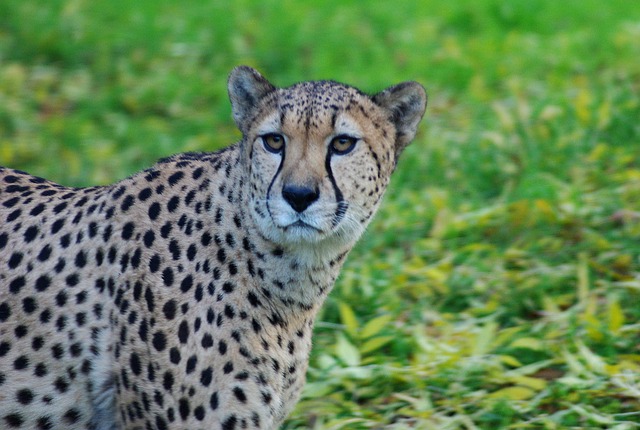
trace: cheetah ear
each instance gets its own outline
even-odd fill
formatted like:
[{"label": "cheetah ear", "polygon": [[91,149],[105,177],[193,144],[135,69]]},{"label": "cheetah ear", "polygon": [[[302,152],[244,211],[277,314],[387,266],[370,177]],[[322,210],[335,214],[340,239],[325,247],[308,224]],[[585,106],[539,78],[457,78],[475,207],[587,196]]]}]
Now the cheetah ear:
[{"label": "cheetah ear", "polygon": [[231,71],[228,81],[228,90],[231,103],[233,117],[240,131],[246,133],[246,125],[251,117],[252,112],[257,106],[262,98],[276,89],[273,85],[264,78],[259,72],[252,68],[247,66],[238,66]]},{"label": "cheetah ear", "polygon": [[388,112],[390,121],[396,126],[396,155],[399,155],[402,150],[412,141],[416,133],[418,125],[425,112],[427,101],[427,95],[425,89],[418,82],[404,82],[389,88],[373,96],[373,101]]}]

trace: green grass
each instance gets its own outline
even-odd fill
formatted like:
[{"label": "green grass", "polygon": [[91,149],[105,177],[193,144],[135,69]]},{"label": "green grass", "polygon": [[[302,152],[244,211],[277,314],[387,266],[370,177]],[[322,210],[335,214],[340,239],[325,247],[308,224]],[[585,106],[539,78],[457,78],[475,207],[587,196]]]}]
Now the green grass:
[{"label": "green grass", "polygon": [[226,75],[235,64],[256,66],[276,84],[286,85],[299,80],[332,78],[373,92],[405,79],[419,80],[431,94],[427,115],[416,142],[406,150],[381,211],[348,262],[318,321],[306,392],[284,429],[545,429],[578,428],[629,429],[640,427],[640,90],[640,8],[632,1],[483,0],[404,2],[367,2],[327,0],[320,7],[293,1],[177,2],[155,0],[98,2],[3,0],[0,4],[0,163],[74,186],[113,182],[174,152],[218,149],[238,139],[226,97]]}]

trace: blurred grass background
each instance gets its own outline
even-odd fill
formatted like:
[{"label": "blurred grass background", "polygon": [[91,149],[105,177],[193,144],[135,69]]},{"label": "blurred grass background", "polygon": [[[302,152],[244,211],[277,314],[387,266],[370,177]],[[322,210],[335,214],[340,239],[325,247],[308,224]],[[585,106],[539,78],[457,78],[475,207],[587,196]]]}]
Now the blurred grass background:
[{"label": "blurred grass background", "polygon": [[431,99],[419,136],[404,154],[379,215],[351,257],[318,322],[308,384],[303,398],[284,429],[525,429],[593,428],[632,429],[640,426],[640,8],[635,1],[551,0],[372,1],[326,0],[322,3],[264,0],[180,2],[161,0],[91,2],[83,0],[3,0],[0,4],[0,163],[72,186],[105,184],[125,177],[174,152],[215,150],[236,141],[240,135],[232,124],[225,80],[233,65],[248,64],[261,70],[273,83],[282,86],[309,79],[336,79],[372,93],[404,80],[417,80],[427,88]]}]

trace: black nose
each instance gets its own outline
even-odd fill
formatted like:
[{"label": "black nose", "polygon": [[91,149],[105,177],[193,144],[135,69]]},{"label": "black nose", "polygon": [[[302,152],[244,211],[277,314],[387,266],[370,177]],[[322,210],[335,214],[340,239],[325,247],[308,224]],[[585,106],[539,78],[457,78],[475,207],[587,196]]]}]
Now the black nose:
[{"label": "black nose", "polygon": [[319,191],[316,189],[312,189],[308,187],[291,185],[287,185],[283,187],[282,194],[284,198],[295,211],[302,212],[315,201],[319,198]]}]

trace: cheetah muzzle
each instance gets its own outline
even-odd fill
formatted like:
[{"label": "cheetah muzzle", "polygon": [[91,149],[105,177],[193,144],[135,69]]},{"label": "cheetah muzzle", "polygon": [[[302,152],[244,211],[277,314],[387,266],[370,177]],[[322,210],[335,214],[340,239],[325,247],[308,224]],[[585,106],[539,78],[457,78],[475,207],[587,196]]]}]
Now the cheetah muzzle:
[{"label": "cheetah muzzle", "polygon": [[352,87],[329,81],[303,82],[287,88],[276,88],[252,68],[240,66],[232,71],[228,85],[234,119],[243,135],[242,141],[215,153],[185,153],[162,160],[150,168],[110,186],[72,189],[12,169],[0,168],[0,428],[45,429],[275,429],[297,402],[305,379],[315,315],[331,289],[346,256],[364,230],[379,205],[400,154],[413,138],[426,106],[426,95],[419,83],[404,82],[371,97]]}]

